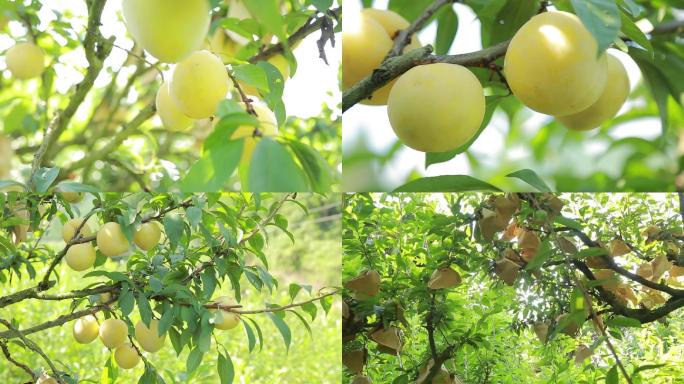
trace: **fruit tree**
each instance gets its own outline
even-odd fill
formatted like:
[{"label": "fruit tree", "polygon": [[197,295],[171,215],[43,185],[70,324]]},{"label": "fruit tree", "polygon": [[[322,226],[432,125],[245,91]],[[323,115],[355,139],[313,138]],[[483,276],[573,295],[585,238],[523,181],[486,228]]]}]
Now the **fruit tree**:
[{"label": "fruit tree", "polygon": [[[60,194],[22,194],[14,192],[0,195],[0,357],[0,381],[72,383],[93,382],[157,383],[187,381],[202,383],[263,382],[267,380],[290,382],[339,378],[339,307],[333,304],[339,290],[339,281],[329,276],[339,275],[339,202],[322,196],[287,194],[126,194],[87,194],[80,203],[70,203]],[[327,359],[313,367],[305,363],[288,361],[287,352],[294,360],[314,351]]]},{"label": "fruit tree", "polygon": [[337,189],[340,158],[340,113],[337,99],[339,57],[336,33],[341,23],[341,7],[335,1],[289,0],[246,1],[242,0],[86,0],[48,3],[35,0],[0,2],[0,50],[3,63],[0,92],[0,180],[13,180],[32,192],[46,192],[36,187],[45,179],[97,185],[102,191],[172,191],[195,192],[238,190],[255,192],[326,191]]},{"label": "fruit tree", "polygon": [[343,358],[346,382],[363,383],[611,383],[676,383],[684,373],[684,330],[684,194],[515,194],[465,193],[461,194],[357,194],[345,196],[343,226]]}]

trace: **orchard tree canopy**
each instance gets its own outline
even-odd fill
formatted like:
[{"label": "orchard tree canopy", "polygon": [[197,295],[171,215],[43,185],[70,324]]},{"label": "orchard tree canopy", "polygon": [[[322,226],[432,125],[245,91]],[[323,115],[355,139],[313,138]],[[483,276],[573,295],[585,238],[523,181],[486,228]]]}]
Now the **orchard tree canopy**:
[{"label": "orchard tree canopy", "polygon": [[[318,245],[322,252],[339,253],[339,202],[315,195],[218,194],[88,194],[85,201],[82,195],[60,194],[0,194],[0,302],[0,380],[7,382],[58,383],[96,382],[155,383],[187,381],[205,383],[271,380],[291,381],[291,374],[316,383],[339,378],[339,308],[330,309],[339,290],[333,275],[339,276],[339,258],[303,255],[287,258],[272,255],[289,253],[288,249],[302,241]],[[296,359],[315,350],[327,359],[313,367],[304,363],[283,370],[260,360],[287,361],[273,356],[274,349],[290,352]],[[271,269],[284,270],[276,263],[293,262],[295,277],[278,278]],[[315,226],[307,225],[307,218],[321,223]],[[315,267],[298,265],[314,262]],[[318,228],[328,228],[332,236]],[[307,251],[299,244],[298,253]]]},{"label": "orchard tree canopy", "polygon": [[344,255],[343,362],[347,368],[345,376],[348,381],[382,383],[650,383],[674,383],[684,375],[684,276],[684,195],[669,194],[464,194],[349,194],[344,199],[343,245]]},{"label": "orchard tree canopy", "polygon": [[65,181],[94,185],[105,191],[175,191],[196,192],[238,190],[262,192],[281,191],[329,191],[337,188],[340,158],[340,124],[337,71],[339,64],[337,33],[341,22],[341,7],[333,1],[270,0],[257,3],[240,0],[147,1],[135,0],[85,0],[61,2],[28,1],[0,1],[0,48],[4,62],[0,87],[0,179],[21,183],[28,191],[45,192],[38,186]]},{"label": "orchard tree canopy", "polygon": [[673,191],[681,171],[679,136],[684,123],[684,51],[683,47],[684,17],[680,0],[541,0],[504,0],[486,1],[464,0],[358,0],[349,7],[343,35],[343,85],[345,190],[360,191],[436,192],[493,189],[528,191],[531,186],[519,177],[521,171],[543,180],[556,191]]}]

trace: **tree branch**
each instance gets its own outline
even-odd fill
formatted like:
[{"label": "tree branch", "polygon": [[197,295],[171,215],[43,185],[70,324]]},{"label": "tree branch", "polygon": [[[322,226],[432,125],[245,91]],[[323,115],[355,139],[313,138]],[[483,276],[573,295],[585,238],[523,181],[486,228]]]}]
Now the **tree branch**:
[{"label": "tree branch", "polygon": [[0,342],[0,348],[2,349],[3,353],[7,359],[9,361],[13,364],[26,372],[31,378],[33,380],[36,378],[33,372],[27,365],[20,362],[14,359],[11,355],[8,347],[6,343],[4,342]]},{"label": "tree branch", "polygon": [[[499,58],[505,56],[510,40],[475,52],[456,55],[446,55],[442,56],[432,55],[432,48],[428,45],[398,57],[406,42],[407,36],[416,31],[413,25],[397,35],[395,46],[391,49],[383,63],[368,76],[353,86],[344,91],[342,106],[344,112],[363,100],[369,98],[375,91],[415,66],[436,63],[445,63],[456,64],[468,67],[486,67]],[[653,35],[684,32],[684,19],[657,25],[649,34]],[[435,11],[433,7],[437,5],[442,6],[451,1],[438,0],[425,10],[423,14],[414,22],[420,28],[420,22],[426,22]]]},{"label": "tree branch", "polygon": [[71,164],[64,167],[60,172],[60,178],[63,179],[69,174],[75,170],[83,168],[99,160],[106,158],[113,151],[117,148],[146,121],[154,115],[156,111],[154,100],[147,107],[140,111],[136,117],[130,122],[122,127],[124,128],[118,133],[103,147],[89,153],[89,155]]},{"label": "tree branch", "polygon": [[33,160],[31,173],[28,182],[29,186],[33,184],[33,179],[37,171],[42,167],[44,162],[51,159],[55,154],[54,146],[92,87],[103,66],[105,60],[109,55],[112,49],[113,39],[105,40],[99,30],[101,15],[107,0],[94,0],[89,3],[89,19],[84,44],[84,48],[89,65],[83,80],[76,86],[74,93],[70,98],[67,107],[63,110],[57,112],[46,129],[44,138]]},{"label": "tree branch", "polygon": [[397,56],[401,54],[406,46],[410,44],[412,36],[423,28],[433,15],[443,7],[443,6],[452,4],[458,0],[435,0],[431,5],[427,7],[421,15],[412,22],[410,26],[403,30],[401,30],[393,37],[395,44],[389,52],[385,59]]},{"label": "tree branch", "polygon": [[[287,39],[289,48],[293,46],[310,34],[320,29],[325,19],[329,17],[327,14],[316,18],[311,18],[301,27],[296,31]],[[266,60],[276,55],[284,53],[284,45],[281,43],[277,43],[260,52],[249,59],[250,64]],[[343,8],[339,7],[329,11],[330,15],[337,19],[341,17]]]},{"label": "tree branch", "polygon": [[9,332],[13,332],[16,336],[21,339],[25,347],[37,353],[46,361],[53,373],[54,378],[60,383],[64,383],[60,376],[58,371],[54,364],[51,360],[42,350],[36,343],[32,341],[25,337],[24,333],[15,328],[11,323],[3,319],[0,319],[0,323],[4,325],[9,329]]}]

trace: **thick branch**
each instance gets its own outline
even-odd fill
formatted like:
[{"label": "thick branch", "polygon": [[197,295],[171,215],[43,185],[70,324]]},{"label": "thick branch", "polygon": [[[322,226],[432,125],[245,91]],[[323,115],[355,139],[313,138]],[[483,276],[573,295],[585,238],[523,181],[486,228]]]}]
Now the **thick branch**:
[{"label": "thick branch", "polygon": [[509,41],[505,41],[494,46],[475,52],[463,54],[439,56],[435,55],[431,55],[433,48],[429,45],[423,47],[412,51],[400,56],[393,57],[388,59],[369,76],[365,78],[355,85],[346,90],[343,95],[343,112],[347,110],[362,100],[370,97],[375,90],[383,86],[412,68],[418,65],[438,63],[448,63],[471,67],[486,67],[492,62],[505,55]]},{"label": "thick branch", "polygon": [[[674,297],[684,297],[684,290],[676,289],[666,285],[654,282],[631,272],[617,265],[611,257],[602,256],[603,261],[606,263],[607,267],[624,276],[631,280],[632,280],[647,287],[667,293]],[[591,240],[589,236],[580,231],[572,229],[571,233],[575,234],[584,244],[590,247],[599,247],[598,243]]]}]

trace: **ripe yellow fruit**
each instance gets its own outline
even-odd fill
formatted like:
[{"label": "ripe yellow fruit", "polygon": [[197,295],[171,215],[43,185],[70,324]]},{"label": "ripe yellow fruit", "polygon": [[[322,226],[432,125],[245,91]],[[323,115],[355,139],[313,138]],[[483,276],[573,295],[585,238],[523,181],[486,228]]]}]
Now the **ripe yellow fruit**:
[{"label": "ripe yellow fruit", "polygon": [[158,335],[159,325],[159,321],[155,319],[151,320],[149,329],[142,321],[137,321],[135,328],[135,337],[141,348],[148,352],[154,353],[160,350],[164,345],[166,337],[166,332],[161,336]]},{"label": "ripe yellow fruit", "polygon": [[[82,218],[76,218],[68,220],[63,226],[62,231],[63,240],[67,243],[72,240],[77,230],[81,224],[83,220]],[[92,229],[86,222],[83,226],[79,232],[80,236],[87,237],[92,235]]]},{"label": "ripe yellow fruit", "polygon": [[7,67],[15,78],[24,80],[34,78],[40,76],[43,72],[45,68],[45,57],[41,48],[34,44],[29,42],[19,43],[7,50],[5,59]]},{"label": "ripe yellow fruit", "polygon": [[[228,8],[227,17],[241,20],[248,19],[253,17],[241,0],[227,0],[226,3]],[[240,45],[244,45],[250,42],[250,39],[235,32],[231,31],[226,31],[229,37]]]},{"label": "ripe yellow fruit", "polygon": [[51,377],[44,373],[42,373],[42,374],[38,379],[36,382],[36,384],[58,384],[57,380],[55,378]]},{"label": "ripe yellow fruit", "polygon": [[99,329],[99,335],[100,339],[105,346],[110,349],[114,349],[122,345],[126,342],[128,334],[128,328],[125,322],[119,319],[108,319],[103,321]]},{"label": "ripe yellow fruit", "polygon": [[12,167],[12,159],[14,155],[14,152],[11,145],[11,140],[3,135],[0,134],[0,179],[5,179],[9,178]]},{"label": "ripe yellow fruit", "polygon": [[175,63],[201,47],[210,25],[210,5],[208,0],[123,0],[122,6],[124,17],[128,30],[135,40],[147,51],[162,62]]},{"label": "ripe yellow fruit", "polygon": [[124,344],[116,348],[114,355],[115,360],[118,366],[123,369],[132,369],[140,362],[141,358],[139,354],[131,344]]},{"label": "ripe yellow fruit", "polygon": [[170,94],[179,110],[186,116],[197,119],[208,118],[216,112],[219,102],[223,100],[230,89],[229,79],[227,70],[219,57],[209,51],[203,50],[195,52],[179,63],[175,67],[170,85]]},{"label": "ripe yellow fruit", "polygon": [[[258,129],[263,136],[275,136],[278,132],[278,124],[275,114],[270,110],[266,104],[260,101],[253,101],[252,106],[257,114],[259,123]],[[252,155],[256,147],[258,138],[253,136],[255,127],[247,125],[236,128],[231,137],[232,140],[244,138],[244,144],[240,162],[243,164],[248,164],[251,160]]]},{"label": "ripe yellow fruit", "polygon": [[60,192],[60,194],[64,200],[72,204],[81,202],[83,200],[84,196],[85,195],[81,192]]},{"label": "ripe yellow fruit", "polygon": [[596,41],[577,16],[566,12],[553,11],[542,13],[532,18],[519,29],[511,41],[505,57],[504,69],[507,81],[514,95],[528,107],[542,113],[557,116],[564,116],[577,113],[586,109],[596,102],[603,91],[607,80],[607,61],[605,53],[597,57],[598,50]]},{"label": "ripe yellow fruit", "polygon": [[240,48],[238,44],[227,35],[227,31],[222,28],[217,28],[210,37],[204,48],[214,53],[220,57],[225,64],[231,62],[236,53]]},{"label": "ripe yellow fruit", "polygon": [[578,113],[566,116],[557,117],[556,119],[569,129],[580,131],[589,130],[598,127],[605,121],[615,116],[629,95],[630,88],[629,79],[626,70],[620,60],[612,55],[608,55],[608,80],[603,92],[597,101],[588,108]]},{"label": "ripe yellow fruit", "polygon": [[65,256],[65,260],[68,266],[75,271],[83,271],[90,268],[94,265],[96,257],[96,252],[93,246],[89,243],[84,243],[82,244],[76,244],[71,246],[67,251]]},{"label": "ripe yellow fruit", "polygon": [[86,344],[90,343],[95,340],[98,336],[99,332],[99,325],[96,318],[92,315],[88,315],[78,319],[74,322],[73,331],[73,336],[76,341],[81,344]]},{"label": "ripe yellow fruit", "polygon": [[97,245],[100,251],[105,255],[109,257],[113,257],[118,256],[126,252],[129,248],[130,244],[122,231],[120,226],[118,223],[108,222],[101,227],[97,234]]},{"label": "ripe yellow fruit", "polygon": [[146,251],[151,249],[157,245],[161,237],[161,230],[159,224],[156,222],[148,222],[142,224],[134,236],[134,243],[141,249]]},{"label": "ripe yellow fruit", "polygon": [[[398,30],[407,28],[410,24],[397,13],[388,10],[370,9],[364,9],[359,16],[358,23],[346,24],[343,28],[343,60],[345,64],[343,68],[343,88],[347,89],[372,73],[381,63],[394,44],[393,39]],[[361,104],[374,105],[386,105],[394,80],[374,92],[371,98],[362,100]],[[419,41],[414,35],[409,45],[403,51],[408,52],[421,46]]]},{"label": "ripe yellow fruit", "polygon": [[172,131],[183,131],[193,124],[194,120],[184,114],[180,111],[171,97],[169,89],[169,82],[164,82],[159,89],[156,96],[156,106],[157,112],[163,123],[164,127]]},{"label": "ripe yellow fruit", "polygon": [[[236,313],[224,310],[218,310],[218,312],[215,316],[214,321],[215,328],[222,330],[229,330],[235,328],[240,322],[240,316]],[[219,304],[228,306],[234,304],[232,300],[227,296],[221,296],[214,300],[214,302]],[[216,313],[218,309],[211,309],[211,313]]]},{"label": "ripe yellow fruit", "polygon": [[400,77],[393,86],[388,99],[388,114],[391,125],[394,131],[404,144],[416,150],[426,152],[442,152],[452,150],[464,144],[475,135],[483,121],[485,110],[485,99],[482,87],[475,75],[463,66],[451,64],[438,63],[429,65],[423,65],[412,68]]}]

